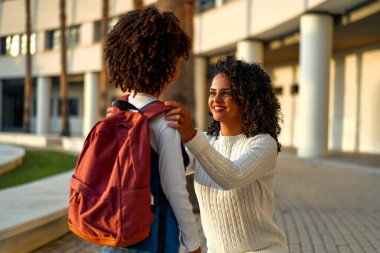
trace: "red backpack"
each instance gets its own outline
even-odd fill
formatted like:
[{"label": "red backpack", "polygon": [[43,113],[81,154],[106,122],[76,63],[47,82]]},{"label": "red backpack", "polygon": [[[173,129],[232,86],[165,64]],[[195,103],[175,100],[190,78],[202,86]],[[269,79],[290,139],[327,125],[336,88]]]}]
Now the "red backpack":
[{"label": "red backpack", "polygon": [[[136,112],[122,111],[116,108],[111,116],[99,121],[93,128],[88,135],[76,164],[75,171],[70,183],[70,192],[68,222],[69,230],[78,236],[88,241],[102,245],[115,247],[132,245],[143,240],[149,236],[154,214],[151,210],[151,193],[150,184],[151,170],[150,161],[151,149],[148,125],[149,119],[163,112],[169,111],[173,108],[166,106],[161,102],[157,101]],[[128,101],[128,95],[118,99]]]}]

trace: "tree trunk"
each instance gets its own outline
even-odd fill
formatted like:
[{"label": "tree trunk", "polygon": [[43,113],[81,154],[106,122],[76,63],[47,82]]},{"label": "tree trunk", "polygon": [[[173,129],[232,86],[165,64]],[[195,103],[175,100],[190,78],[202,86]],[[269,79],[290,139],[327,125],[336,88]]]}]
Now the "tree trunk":
[{"label": "tree trunk", "polygon": [[30,110],[32,102],[32,74],[31,53],[30,49],[31,27],[31,21],[30,4],[30,0],[25,0],[26,22],[26,64],[24,84],[24,88],[23,123],[23,131],[26,132],[30,132]]},{"label": "tree trunk", "polygon": [[108,16],[109,8],[109,1],[107,0],[103,0],[102,17],[101,25],[102,33],[102,67],[100,75],[100,105],[99,109],[100,111],[100,115],[104,115],[106,111],[106,108],[111,105],[108,102],[108,78],[106,62],[104,53],[108,32],[109,14]]},{"label": "tree trunk", "polygon": [[[164,99],[175,100],[187,106],[194,116],[194,67],[193,54],[191,50],[189,56],[190,56],[188,61],[181,64],[180,69],[180,74],[176,82],[170,88],[166,94]],[[156,7],[162,11],[169,11],[174,13],[180,20],[182,29],[193,39],[193,18],[195,11],[195,0],[158,0]],[[199,206],[194,189],[194,173],[186,177],[187,183],[187,189],[189,193],[189,198],[195,212],[199,212]]]},{"label": "tree trunk", "polygon": [[66,31],[66,19],[65,0],[60,0],[60,22],[61,44],[61,63],[60,86],[60,92],[61,114],[61,136],[69,136],[70,134],[69,122],[68,107],[68,94],[67,71],[67,62]]},{"label": "tree trunk", "polygon": [[139,9],[143,7],[144,5],[143,0],[133,0],[133,9]]},{"label": "tree trunk", "polygon": [[[182,63],[180,67],[180,74],[177,80],[170,88],[166,94],[164,99],[175,100],[185,105],[189,108],[192,113],[194,113],[194,67],[193,54],[191,50],[189,60]],[[164,11],[169,11],[174,13],[180,20],[182,29],[193,39],[193,18],[195,11],[195,0],[158,0],[156,5],[159,10]]]}]

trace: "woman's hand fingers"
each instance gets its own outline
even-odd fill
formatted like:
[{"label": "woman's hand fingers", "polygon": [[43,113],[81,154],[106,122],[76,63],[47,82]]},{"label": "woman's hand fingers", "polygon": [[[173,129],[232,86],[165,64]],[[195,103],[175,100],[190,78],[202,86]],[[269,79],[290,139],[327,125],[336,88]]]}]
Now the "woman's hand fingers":
[{"label": "woman's hand fingers", "polygon": [[165,105],[170,106],[177,107],[181,107],[184,106],[180,103],[175,101],[165,101],[165,103],[164,101]]},{"label": "woman's hand fingers", "polygon": [[167,116],[182,114],[182,108],[176,108],[174,109],[173,109],[167,112],[166,115]]},{"label": "woman's hand fingers", "polygon": [[175,107],[177,108],[173,109],[165,114],[168,116],[175,114],[177,114],[181,115],[185,118],[191,117],[191,115],[188,109],[183,105],[182,104],[175,101],[165,101],[165,105]]},{"label": "woman's hand fingers", "polygon": [[169,121],[175,121],[179,123],[183,122],[186,119],[182,116],[184,115],[178,114],[173,114],[171,115],[166,115],[166,120]]},{"label": "woman's hand fingers", "polygon": [[106,112],[106,117],[112,116],[111,115],[113,111],[114,107],[112,106],[113,107],[108,107],[106,111],[107,113]]},{"label": "woman's hand fingers", "polygon": [[166,114],[166,120],[171,121],[177,122],[175,123],[169,123],[168,126],[170,127],[178,130],[180,134],[182,139],[186,142],[190,140],[195,136],[196,132],[192,124],[192,117],[188,109],[183,105],[177,102],[173,101],[167,101],[166,100],[165,105],[176,107],[177,108],[173,109]]}]

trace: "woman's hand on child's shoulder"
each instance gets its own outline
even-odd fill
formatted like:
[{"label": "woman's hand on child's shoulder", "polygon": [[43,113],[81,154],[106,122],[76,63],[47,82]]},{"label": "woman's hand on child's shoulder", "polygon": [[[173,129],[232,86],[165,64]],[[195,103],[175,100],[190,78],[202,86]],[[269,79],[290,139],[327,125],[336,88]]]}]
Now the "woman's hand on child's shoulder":
[{"label": "woman's hand on child's shoulder", "polygon": [[166,116],[166,120],[177,122],[175,123],[169,123],[168,126],[170,127],[178,130],[180,134],[183,141],[186,142],[190,140],[196,135],[196,131],[192,123],[192,116],[188,109],[183,105],[177,102],[173,101],[165,101],[165,105],[175,107],[175,108],[168,112],[167,112]]}]

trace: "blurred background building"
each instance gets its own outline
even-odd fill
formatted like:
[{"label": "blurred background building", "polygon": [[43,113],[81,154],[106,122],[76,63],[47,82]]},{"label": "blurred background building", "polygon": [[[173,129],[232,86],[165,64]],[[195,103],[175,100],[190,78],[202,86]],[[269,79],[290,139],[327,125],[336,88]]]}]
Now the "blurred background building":
[{"label": "blurred background building", "polygon": [[[323,156],[329,151],[337,151],[380,154],[380,2],[370,0],[184,0],[144,0],[1,0],[0,5],[0,132],[28,132],[39,135],[56,134],[85,136],[93,125],[105,112],[105,108],[119,93],[107,84],[102,55],[103,36],[117,21],[119,16],[132,9],[156,3],[160,9],[174,11],[180,19],[186,31],[193,36],[193,56],[182,68],[182,75],[167,97],[183,102],[194,111],[196,124],[202,129],[206,128],[209,121],[207,102],[208,89],[211,82],[213,66],[220,57],[231,54],[250,62],[259,62],[270,74],[278,97],[281,103],[284,120],[280,140],[283,146],[296,148],[300,157],[312,157]],[[65,44],[60,40],[62,33],[66,37]],[[67,48],[64,55],[62,48]]]}]

